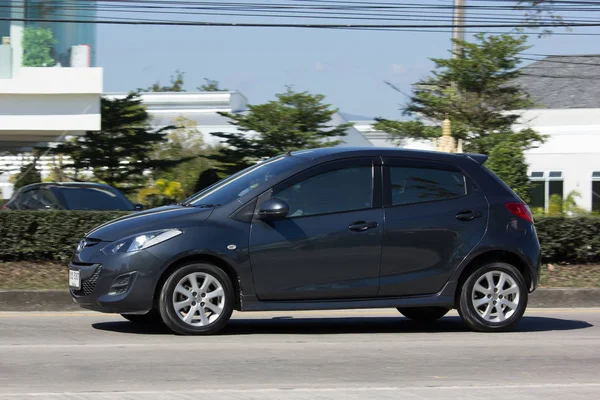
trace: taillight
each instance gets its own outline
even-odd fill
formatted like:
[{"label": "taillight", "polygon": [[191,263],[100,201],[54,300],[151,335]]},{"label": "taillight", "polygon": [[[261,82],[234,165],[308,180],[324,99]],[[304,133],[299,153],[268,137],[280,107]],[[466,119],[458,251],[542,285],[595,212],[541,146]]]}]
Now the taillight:
[{"label": "taillight", "polygon": [[512,203],[506,203],[506,207],[512,214],[525,220],[532,223],[534,222],[531,212],[528,206],[523,203],[514,202]]}]

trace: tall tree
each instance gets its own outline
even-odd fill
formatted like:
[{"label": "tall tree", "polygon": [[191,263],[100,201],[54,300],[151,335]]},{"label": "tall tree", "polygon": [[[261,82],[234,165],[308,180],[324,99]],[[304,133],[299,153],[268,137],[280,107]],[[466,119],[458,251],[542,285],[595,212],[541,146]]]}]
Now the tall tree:
[{"label": "tall tree", "polygon": [[55,60],[52,58],[51,53],[53,47],[57,42],[54,38],[51,30],[46,28],[30,28],[25,29],[23,33],[22,43],[23,49],[23,57],[22,64],[26,67],[50,67],[55,65]]},{"label": "tall tree", "polygon": [[211,134],[224,140],[225,147],[216,155],[211,158],[221,163],[220,170],[227,174],[236,172],[260,160],[278,155],[289,151],[330,146],[341,144],[342,140],[331,140],[332,138],[346,135],[346,131],[352,124],[344,124],[336,126],[331,126],[331,119],[338,109],[331,109],[329,104],[323,104],[324,96],[319,94],[314,95],[307,92],[295,92],[289,86],[286,92],[275,95],[277,99],[264,104],[248,106],[249,112],[245,114],[219,113],[231,119],[230,123],[236,126],[239,132],[233,133],[218,132]]},{"label": "tall tree", "polygon": [[[516,0],[516,4],[514,8],[523,12],[524,14],[524,19],[523,24],[530,28],[535,28],[543,25],[554,24],[558,26],[564,25],[563,17],[557,12],[557,3],[561,3],[554,0]],[[544,26],[539,36],[551,34],[553,32],[552,27]]]},{"label": "tall tree", "polygon": [[30,184],[38,183],[42,182],[40,171],[37,169],[35,161],[32,163],[24,165],[20,168],[20,172],[12,177],[13,187],[15,191],[20,188]]},{"label": "tall tree", "polygon": [[184,82],[184,73],[176,69],[175,75],[172,75],[170,79],[170,84],[166,86],[161,86],[159,81],[158,81],[146,89],[138,89],[138,91],[159,92],[185,92],[185,89],[183,88]]},{"label": "tall tree", "polygon": [[496,144],[491,151],[486,166],[505,182],[526,203],[530,201],[530,184],[527,173],[527,166],[524,155],[519,143],[515,143],[509,140]]},{"label": "tall tree", "polygon": [[158,168],[165,168],[182,162],[182,160],[158,160],[153,158],[152,154],[157,144],[167,140],[166,135],[175,127],[169,126],[153,131],[149,126],[149,116],[138,94],[133,93],[122,99],[101,98],[102,129],[98,131],[89,131],[83,136],[74,138],[60,145],[55,149],[56,153],[66,155],[72,160],[63,167],[91,171],[96,179],[121,189],[126,192],[130,192],[136,189],[145,182],[144,172]]},{"label": "tall tree", "polygon": [[452,136],[463,139],[466,151],[488,154],[495,145],[509,138],[514,138],[513,143],[520,143],[523,149],[533,147],[543,141],[543,137],[532,130],[513,131],[513,125],[520,117],[518,110],[526,109],[533,104],[527,93],[513,83],[514,79],[520,75],[519,65],[521,61],[518,54],[528,48],[525,35],[517,37],[507,34],[490,36],[478,34],[475,42],[457,41],[463,49],[460,57],[443,59],[434,57],[435,68],[431,76],[417,83],[409,102],[404,109],[404,114],[412,118],[412,121],[395,121],[379,119],[376,125],[377,129],[388,132],[397,139],[409,138],[431,138],[441,135],[441,122],[448,117],[452,123]]},{"label": "tall tree", "polygon": [[167,135],[167,141],[158,144],[153,154],[153,159],[162,160],[184,160],[179,164],[156,169],[153,174],[154,179],[158,180],[162,179],[171,182],[179,182],[184,196],[189,196],[195,192],[196,183],[198,178],[201,173],[211,167],[215,163],[205,157],[214,153],[214,149],[204,143],[202,132],[198,130],[196,122],[181,116],[172,121],[172,125],[176,127]]},{"label": "tall tree", "polygon": [[209,79],[208,78],[204,78],[204,79],[206,83],[198,86],[197,89],[200,91],[205,91],[209,92],[216,91],[226,91],[229,89],[221,88],[220,89],[220,84],[218,81]]}]

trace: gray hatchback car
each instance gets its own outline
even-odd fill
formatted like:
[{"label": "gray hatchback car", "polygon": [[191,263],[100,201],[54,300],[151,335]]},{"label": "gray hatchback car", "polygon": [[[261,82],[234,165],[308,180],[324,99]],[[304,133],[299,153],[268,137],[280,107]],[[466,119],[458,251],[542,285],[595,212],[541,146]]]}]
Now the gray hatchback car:
[{"label": "gray hatchback car", "polygon": [[121,314],[137,323],[163,323],[179,334],[213,334],[225,327],[233,311],[374,308],[397,308],[404,316],[421,322],[437,320],[456,307],[467,326],[476,331],[504,331],[515,327],[525,311],[529,293],[538,286],[540,270],[540,247],[529,209],[513,191],[484,166],[487,156],[372,148],[326,148],[289,153],[261,162],[209,187],[181,203],[140,212],[108,222],[85,235],[69,263],[69,283],[72,296],[83,308]]}]

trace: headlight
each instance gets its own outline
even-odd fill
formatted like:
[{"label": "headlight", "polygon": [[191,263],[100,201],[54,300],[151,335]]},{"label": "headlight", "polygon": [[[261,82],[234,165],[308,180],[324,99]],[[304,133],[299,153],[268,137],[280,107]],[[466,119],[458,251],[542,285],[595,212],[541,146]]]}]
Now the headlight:
[{"label": "headlight", "polygon": [[161,230],[143,233],[127,237],[116,241],[103,248],[102,252],[107,255],[119,253],[135,252],[136,251],[148,248],[155,245],[182,234],[183,232],[177,229],[169,229],[165,230]]}]

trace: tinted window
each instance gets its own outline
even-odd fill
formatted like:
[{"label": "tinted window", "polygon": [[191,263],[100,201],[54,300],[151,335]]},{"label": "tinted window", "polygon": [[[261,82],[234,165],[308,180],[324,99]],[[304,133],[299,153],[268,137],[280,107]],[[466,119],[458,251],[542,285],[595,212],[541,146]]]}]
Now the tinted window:
[{"label": "tinted window", "polygon": [[400,167],[390,167],[391,186],[392,196],[392,204],[395,205],[430,201],[451,199],[462,196],[466,194],[466,181],[464,176],[459,172],[435,169]]},{"label": "tinted window", "polygon": [[545,181],[532,181],[529,190],[530,194],[530,201],[528,205],[532,208],[538,208],[545,209]]},{"label": "tinted window", "polygon": [[25,192],[21,201],[21,208],[26,209],[32,209],[34,210],[43,208],[43,206],[39,200],[41,191],[38,189],[33,189]]},{"label": "tinted window", "polygon": [[287,202],[290,210],[288,216],[293,217],[348,211],[368,208],[372,206],[372,167],[359,167],[340,169],[326,172],[312,177],[288,187],[277,193],[273,196]]},{"label": "tinted window", "polygon": [[197,206],[204,204],[220,205],[228,203],[265,185],[263,184],[302,162],[300,158],[291,156],[283,156],[271,159],[252,166],[216,183],[186,200],[185,203]]},{"label": "tinted window", "polygon": [[592,181],[592,211],[596,212],[600,212],[600,181]]},{"label": "tinted window", "polygon": [[123,196],[106,189],[98,187],[53,187],[52,192],[59,198],[66,209],[73,210],[134,210],[132,204]]}]

